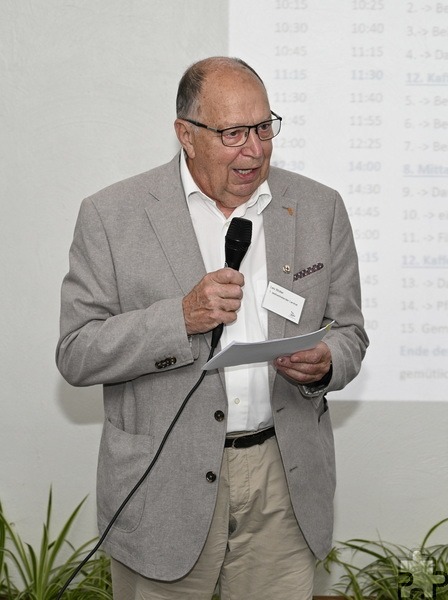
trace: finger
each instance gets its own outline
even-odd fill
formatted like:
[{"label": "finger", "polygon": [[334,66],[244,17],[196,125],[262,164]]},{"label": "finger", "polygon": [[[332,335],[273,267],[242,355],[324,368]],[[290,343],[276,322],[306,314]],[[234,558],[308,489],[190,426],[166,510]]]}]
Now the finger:
[{"label": "finger", "polygon": [[309,384],[320,379],[322,377],[317,377],[314,375],[305,373],[295,368],[286,368],[280,366],[277,370],[282,373],[289,378],[301,384]]},{"label": "finger", "polygon": [[236,270],[227,267],[223,268],[208,274],[208,275],[214,282],[222,284],[235,284],[240,286],[244,286],[244,277],[242,273]]},{"label": "finger", "polygon": [[292,371],[296,373],[308,376],[313,376],[321,370],[321,366],[310,363],[301,362],[299,363],[293,363],[286,357],[281,357],[276,360],[276,366],[280,369],[284,371]]},{"label": "finger", "polygon": [[243,291],[240,285],[233,284],[229,284],[225,285],[222,285],[216,288],[216,294],[219,299],[227,300],[228,299],[232,300],[236,300],[240,303],[243,297]]},{"label": "finger", "polygon": [[308,350],[300,351],[293,354],[289,357],[292,364],[293,363],[305,363],[316,364],[323,363],[323,364],[331,362],[331,353],[327,344],[323,342],[319,342],[315,348]]}]

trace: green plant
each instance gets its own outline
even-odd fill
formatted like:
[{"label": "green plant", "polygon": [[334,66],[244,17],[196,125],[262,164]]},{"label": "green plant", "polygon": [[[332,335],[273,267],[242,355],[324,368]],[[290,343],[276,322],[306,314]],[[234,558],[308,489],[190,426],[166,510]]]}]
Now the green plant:
[{"label": "green plant", "polygon": [[[2,520],[0,518],[0,597],[4,595],[7,591],[6,576],[6,567],[4,559],[4,550],[6,538],[6,529]],[[0,516],[2,513],[2,507],[0,502]]]},{"label": "green plant", "polygon": [[[347,599],[359,600],[367,598],[378,600],[395,600],[403,598],[437,598],[437,600],[448,600],[448,545],[444,544],[429,546],[428,542],[435,530],[448,522],[448,517],[434,525],[425,536],[419,548],[413,551],[403,546],[382,541],[373,541],[361,539],[353,539],[343,543],[333,549],[322,564],[329,573],[335,564],[342,568],[343,574],[338,582],[332,590]],[[368,560],[368,564],[358,567],[353,560],[356,556],[356,562]],[[343,558],[348,551],[351,556],[347,559]]]},{"label": "green plant", "polygon": [[[52,490],[50,489],[46,516],[38,551],[30,544],[23,542],[14,525],[7,520],[0,505],[0,600],[55,600],[62,587],[87,554],[87,549],[95,540],[88,541],[76,549],[67,539],[69,532],[78,516],[85,499],[78,504],[54,539],[50,538],[50,529],[52,510]],[[109,560],[99,552],[82,569],[73,583],[63,595],[64,600],[112,600],[112,594],[109,571]]]}]

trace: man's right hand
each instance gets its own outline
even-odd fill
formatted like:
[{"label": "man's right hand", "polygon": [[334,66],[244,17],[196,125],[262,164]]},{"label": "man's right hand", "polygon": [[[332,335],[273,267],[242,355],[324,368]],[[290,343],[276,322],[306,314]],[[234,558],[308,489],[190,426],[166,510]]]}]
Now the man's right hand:
[{"label": "man's right hand", "polygon": [[229,324],[236,320],[237,316],[236,312],[240,307],[243,294],[244,277],[240,272],[230,268],[223,268],[207,274],[183,299],[183,310],[187,333],[189,335],[210,331],[220,324]]}]

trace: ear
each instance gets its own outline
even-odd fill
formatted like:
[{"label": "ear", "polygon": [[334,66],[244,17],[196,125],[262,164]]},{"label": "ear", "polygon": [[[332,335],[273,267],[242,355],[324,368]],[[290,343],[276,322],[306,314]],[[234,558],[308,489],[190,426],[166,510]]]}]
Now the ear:
[{"label": "ear", "polygon": [[191,124],[181,119],[176,119],[174,123],[175,131],[178,139],[181,145],[190,159],[192,159],[195,157],[194,144],[194,137],[193,128]]}]

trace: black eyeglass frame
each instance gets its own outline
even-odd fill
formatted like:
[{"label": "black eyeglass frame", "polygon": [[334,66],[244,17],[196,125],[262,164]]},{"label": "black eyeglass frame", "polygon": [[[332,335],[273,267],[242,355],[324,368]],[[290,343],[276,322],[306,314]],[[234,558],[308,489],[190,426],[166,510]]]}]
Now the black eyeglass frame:
[{"label": "black eyeglass frame", "polygon": [[[217,129],[206,125],[197,121],[186,118],[182,119],[194,125],[214,132],[220,134],[222,143],[227,147],[236,147],[243,146],[247,140],[251,129],[255,129],[257,135],[261,141],[268,141],[273,138],[277,136],[280,132],[281,128],[282,118],[273,111],[271,109],[271,115],[274,115],[275,118],[266,120],[254,125],[239,125],[222,129]],[[243,142],[238,144],[232,145],[225,144],[223,140],[223,135],[226,131],[230,131],[234,129],[239,129],[243,128],[247,129],[247,134]],[[279,129],[277,133],[269,138],[261,138],[258,131],[258,127],[265,124],[274,122],[275,121],[279,121]]]}]

